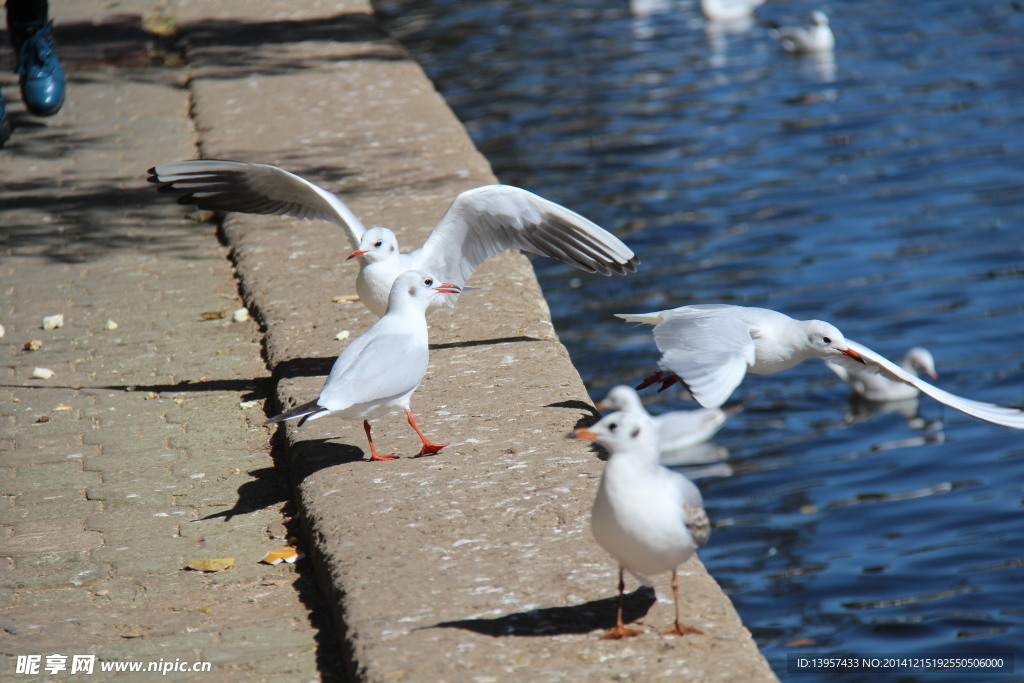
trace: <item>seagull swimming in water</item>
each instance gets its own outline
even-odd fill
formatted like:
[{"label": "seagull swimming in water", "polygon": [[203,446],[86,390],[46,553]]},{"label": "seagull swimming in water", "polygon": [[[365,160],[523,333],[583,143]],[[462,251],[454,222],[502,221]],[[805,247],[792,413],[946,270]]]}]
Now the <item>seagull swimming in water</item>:
[{"label": "seagull swimming in water", "polygon": [[[194,160],[161,164],[150,169],[149,181],[158,185],[158,191],[178,195],[178,203],[195,205],[202,209],[326,220],[337,225],[346,233],[354,249],[349,258],[360,258],[361,267],[355,286],[361,301],[379,317],[385,314],[392,283],[402,273],[412,269],[427,272],[447,282],[464,285],[476,268],[486,259],[512,248],[557,259],[584,271],[606,275],[634,273],[640,259],[618,238],[579,214],[521,188],[505,185],[488,185],[465,191],[457,196],[421,248],[409,253],[400,253],[396,235],[386,227],[367,228],[336,195],[299,176],[271,165],[219,160]],[[429,305],[428,314],[445,305],[455,305],[451,297],[439,297]]]},{"label": "seagull swimming in water", "polygon": [[829,25],[829,19],[824,12],[817,10],[811,13],[809,27],[786,27],[778,29],[776,33],[783,51],[795,54],[820,53],[831,52],[835,46],[835,40],[834,35]]},{"label": "seagull swimming in water", "polygon": [[671,571],[675,611],[675,622],[663,635],[701,634],[699,629],[681,625],[677,568],[708,542],[711,529],[700,492],[684,475],[660,465],[657,428],[650,419],[635,412],[620,412],[607,415],[591,427],[577,429],[568,437],[594,441],[609,451],[610,456],[603,472],[592,511],[591,529],[597,543],[616,559],[619,565],[617,625],[603,635],[602,639],[618,639],[638,635],[640,631],[624,626],[622,616],[625,569],[645,585],[653,586],[649,576]]},{"label": "seagull swimming in water", "polygon": [[267,420],[267,425],[301,417],[299,427],[307,421],[331,415],[350,420],[362,420],[371,453],[371,460],[393,460],[395,455],[379,455],[372,440],[369,419],[383,416],[397,409],[404,409],[409,424],[422,441],[422,449],[416,457],[435,454],[448,445],[430,442],[418,427],[410,408],[410,399],[425,375],[428,363],[428,334],[425,312],[432,301],[444,294],[459,294],[460,288],[456,285],[439,281],[434,276],[410,270],[398,277],[393,286],[386,313],[365,333],[350,343],[336,360],[318,398]]},{"label": "seagull swimming in water", "polygon": [[[842,380],[848,384],[856,395],[873,402],[889,402],[902,401],[917,398],[920,392],[915,386],[899,381],[895,381],[877,372],[873,372],[867,367],[850,367],[826,360],[826,365]],[[929,351],[921,347],[913,347],[905,354],[901,367],[909,373],[919,377],[924,374],[934,380],[938,378],[933,357]]]},{"label": "seagull swimming in water", "polygon": [[[634,388],[624,385],[619,385],[612,388],[596,407],[603,411],[613,411],[636,412],[652,420],[658,429],[659,447],[664,465],[670,456],[672,466],[691,463],[684,458],[678,458],[678,452],[706,442],[723,427],[730,414],[738,411],[727,411],[720,408],[703,408],[685,411],[673,411],[653,416],[646,410],[638,393]],[[703,464],[707,460],[697,457],[691,464]]]},{"label": "seagull swimming in water", "polygon": [[705,18],[710,21],[733,22],[751,18],[755,9],[764,4],[765,0],[700,0],[700,8]]},{"label": "seagull swimming in water", "polygon": [[638,388],[661,382],[659,391],[681,381],[703,407],[720,407],[742,381],[746,373],[769,374],[788,369],[807,359],[816,357],[853,367],[863,366],[890,379],[910,385],[946,405],[983,420],[1017,429],[1024,429],[1024,410],[964,398],[935,387],[868,348],[845,337],[834,325],[818,320],[800,321],[773,310],[722,304],[685,306],[665,311],[641,314],[616,314],[623,320],[653,325],[655,342],[662,354],[659,364],[660,371],[648,377]]}]

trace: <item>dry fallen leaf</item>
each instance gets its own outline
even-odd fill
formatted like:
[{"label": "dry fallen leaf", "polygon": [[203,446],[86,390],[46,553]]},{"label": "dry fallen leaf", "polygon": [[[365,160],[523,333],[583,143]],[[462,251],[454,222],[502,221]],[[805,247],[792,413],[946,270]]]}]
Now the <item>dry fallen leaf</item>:
[{"label": "dry fallen leaf", "polygon": [[159,399],[160,397],[158,393],[150,391],[151,392],[147,392],[146,397],[145,395],[144,400],[152,400]]},{"label": "dry fallen leaf", "polygon": [[293,563],[300,559],[304,559],[305,555],[301,553],[296,549],[292,547],[285,547],[266,553],[260,561],[261,562],[272,565],[276,565],[282,562],[289,563]]},{"label": "dry fallen leaf", "polygon": [[346,303],[353,302],[361,300],[358,295],[343,295],[341,296],[336,296],[331,299],[332,302],[337,303]]},{"label": "dry fallen leaf", "polygon": [[45,415],[41,415],[36,418],[36,423],[44,423],[49,422],[51,418],[49,416]]},{"label": "dry fallen leaf", "polygon": [[211,320],[222,319],[227,317],[228,313],[224,311],[211,311],[207,312],[203,312],[200,314],[203,319],[207,320]]},{"label": "dry fallen leaf", "polygon": [[145,14],[142,19],[142,26],[144,31],[154,34],[166,37],[173,36],[179,31],[179,24],[178,19],[174,16],[157,12],[150,14]]},{"label": "dry fallen leaf", "polygon": [[70,411],[74,409],[73,406],[65,404],[61,404],[56,406],[52,409],[55,412]]},{"label": "dry fallen leaf", "polygon": [[42,329],[47,330],[52,330],[64,326],[64,318],[63,314],[52,315],[44,317],[42,323]]},{"label": "dry fallen leaf", "polygon": [[251,400],[249,401],[243,401],[239,403],[240,408],[245,409],[249,409],[259,407],[261,403],[259,400]]},{"label": "dry fallen leaf", "polygon": [[43,343],[41,340],[33,339],[26,342],[23,346],[23,350],[28,351],[36,351],[43,347]]},{"label": "dry fallen leaf", "polygon": [[229,557],[225,558],[215,558],[195,560],[188,563],[183,567],[194,571],[207,572],[218,572],[229,568],[234,565],[235,557]]}]

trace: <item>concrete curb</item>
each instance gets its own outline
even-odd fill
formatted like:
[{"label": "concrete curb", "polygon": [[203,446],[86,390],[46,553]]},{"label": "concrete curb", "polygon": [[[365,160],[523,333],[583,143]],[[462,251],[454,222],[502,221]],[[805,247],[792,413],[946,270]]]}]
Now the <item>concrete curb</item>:
[{"label": "concrete curb", "polygon": [[[584,445],[564,440],[564,434],[594,413],[584,387],[552,328],[544,299],[528,262],[520,255],[506,254],[487,263],[472,279],[483,291],[465,294],[456,310],[431,317],[432,365],[412,404],[421,426],[431,439],[454,442],[437,457],[374,463],[363,460],[361,426],[326,419],[283,431],[310,550],[332,604],[353,678],[372,680],[643,679],[776,680],[725,596],[696,560],[683,568],[688,623],[705,630],[706,636],[669,639],[656,632],[671,621],[671,606],[640,590],[629,603],[647,634],[623,643],[598,641],[595,633],[613,620],[615,566],[589,536],[589,510],[603,464]],[[182,16],[193,72],[190,85],[203,157],[273,162],[338,192],[366,224],[396,227],[405,246],[418,243],[459,191],[495,181],[487,164],[417,65],[378,28],[364,2],[310,3],[277,20],[277,2],[218,3],[219,17]],[[355,265],[343,263],[350,247],[336,228],[323,224],[230,214],[223,225],[248,304],[266,328],[265,357],[278,382],[278,399],[285,407],[314,398],[341,344],[334,337],[342,329],[357,337],[374,319],[360,304],[334,304],[331,297],[354,293]],[[415,454],[419,443],[399,416],[375,422],[375,440],[390,453]]]}]

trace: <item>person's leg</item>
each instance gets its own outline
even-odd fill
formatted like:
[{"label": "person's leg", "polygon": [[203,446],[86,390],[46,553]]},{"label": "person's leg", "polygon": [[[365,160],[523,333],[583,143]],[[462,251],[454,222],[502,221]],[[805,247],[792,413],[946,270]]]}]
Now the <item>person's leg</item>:
[{"label": "person's leg", "polygon": [[2,148],[11,134],[11,125],[6,115],[6,104],[1,91],[0,93],[0,148]]},{"label": "person's leg", "polygon": [[24,24],[39,21],[45,22],[48,17],[48,0],[7,0],[6,5],[8,22],[13,21]]},{"label": "person's leg", "polygon": [[63,103],[65,88],[65,77],[53,44],[53,24],[48,18],[48,0],[6,0],[7,28],[11,43],[16,52],[16,71],[19,75],[22,98],[28,111],[40,116],[49,116],[58,112]]}]

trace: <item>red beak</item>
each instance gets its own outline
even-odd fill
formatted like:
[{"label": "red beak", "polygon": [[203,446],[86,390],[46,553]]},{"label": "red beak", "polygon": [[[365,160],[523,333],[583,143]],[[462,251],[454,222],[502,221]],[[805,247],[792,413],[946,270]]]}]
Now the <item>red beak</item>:
[{"label": "red beak", "polygon": [[350,261],[350,259],[360,257],[365,254],[369,250],[355,250],[345,259]]},{"label": "red beak", "polygon": [[840,351],[840,353],[850,358],[863,364],[866,364],[866,362],[861,355],[849,348],[844,350]]},{"label": "red beak", "polygon": [[449,283],[442,283],[434,288],[435,290],[442,293],[457,294],[461,293],[461,288],[457,285]]},{"label": "red beak", "polygon": [[588,440],[592,441],[597,439],[599,436],[587,428],[578,428],[568,435],[568,438],[579,440]]}]

